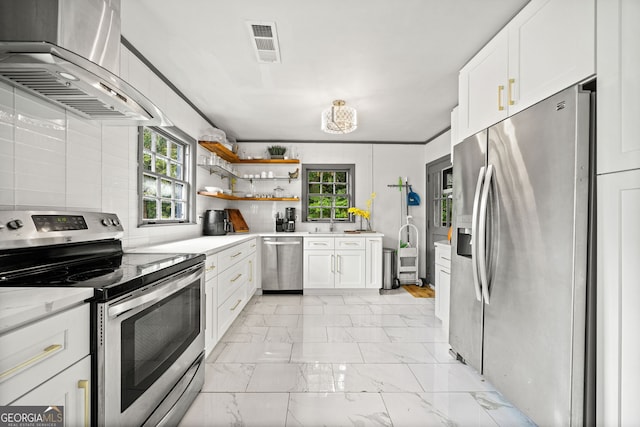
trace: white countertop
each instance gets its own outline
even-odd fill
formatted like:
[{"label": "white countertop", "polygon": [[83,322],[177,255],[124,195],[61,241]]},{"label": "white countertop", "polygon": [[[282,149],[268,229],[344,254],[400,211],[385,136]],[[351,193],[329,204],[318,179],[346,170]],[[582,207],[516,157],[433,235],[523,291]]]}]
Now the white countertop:
[{"label": "white countertop", "polygon": [[257,237],[360,237],[380,237],[385,236],[381,233],[371,233],[317,232],[309,232],[301,231],[299,232],[274,232],[239,234],[231,234],[219,236],[204,236],[192,239],[169,242],[151,246],[139,247],[126,250],[126,252],[131,252],[142,253],[146,252],[153,253],[198,253],[213,254],[229,247]]},{"label": "white countertop", "polygon": [[94,288],[74,288],[70,287],[60,288],[6,287],[8,288],[0,288],[0,334],[26,323],[45,317],[79,304],[93,296]]}]

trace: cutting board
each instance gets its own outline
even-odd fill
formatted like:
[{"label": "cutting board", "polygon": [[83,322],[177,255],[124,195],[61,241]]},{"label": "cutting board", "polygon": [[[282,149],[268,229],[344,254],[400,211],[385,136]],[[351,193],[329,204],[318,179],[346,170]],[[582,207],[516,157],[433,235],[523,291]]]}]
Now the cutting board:
[{"label": "cutting board", "polygon": [[232,224],[235,232],[248,232],[249,228],[243,217],[241,213],[238,209],[225,209],[227,212],[229,220]]}]

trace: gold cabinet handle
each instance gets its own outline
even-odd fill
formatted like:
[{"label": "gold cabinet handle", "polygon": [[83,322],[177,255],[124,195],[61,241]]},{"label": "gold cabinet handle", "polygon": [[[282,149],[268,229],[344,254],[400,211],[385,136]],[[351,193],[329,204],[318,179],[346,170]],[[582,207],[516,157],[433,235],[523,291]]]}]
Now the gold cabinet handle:
[{"label": "gold cabinet handle", "polygon": [[238,280],[242,275],[240,272],[237,276],[230,280],[231,283],[232,281],[232,283]]},{"label": "gold cabinet handle", "polygon": [[89,427],[90,423],[90,389],[88,380],[79,380],[77,386],[79,389],[83,389],[84,393],[84,426]]},{"label": "gold cabinet handle", "polygon": [[510,80],[509,78],[508,91],[508,105],[514,105],[515,103],[515,101],[513,99],[513,86],[515,82],[515,79],[511,78]]},{"label": "gold cabinet handle", "polygon": [[63,345],[57,344],[53,344],[46,347],[42,352],[19,364],[1,373],[0,374],[0,379],[7,377],[49,356],[55,352],[61,350]]},{"label": "gold cabinet handle", "polygon": [[229,257],[234,258],[242,254],[242,252],[239,252],[234,255],[233,255]]},{"label": "gold cabinet handle", "polygon": [[238,306],[241,302],[242,301],[240,298],[239,301],[238,299],[236,303],[230,310],[230,311],[234,311]]},{"label": "gold cabinet handle", "polygon": [[212,271],[216,268],[215,265],[213,265],[206,268],[206,270],[207,272]]},{"label": "gold cabinet handle", "polygon": [[498,111],[502,111],[504,110],[504,106],[502,104],[502,99],[503,95],[504,87],[503,85],[499,85],[498,88]]}]

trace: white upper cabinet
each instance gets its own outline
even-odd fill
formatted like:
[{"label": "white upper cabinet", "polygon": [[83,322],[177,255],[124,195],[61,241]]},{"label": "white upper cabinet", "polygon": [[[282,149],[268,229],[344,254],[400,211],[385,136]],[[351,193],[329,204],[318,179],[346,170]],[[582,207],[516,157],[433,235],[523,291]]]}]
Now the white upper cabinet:
[{"label": "white upper cabinet", "polygon": [[640,168],[640,94],[640,81],[637,77],[640,73],[640,0],[608,0],[598,2],[598,36],[597,47],[598,51],[597,66],[598,71],[597,88],[597,115],[598,119],[597,134],[597,173],[601,174]]},{"label": "white upper cabinet", "polygon": [[509,108],[509,115],[514,114],[548,97],[595,74],[595,0],[550,0],[538,1],[534,0],[508,24],[509,44],[509,84],[512,91]]},{"label": "white upper cabinet", "polygon": [[512,115],[554,94],[595,74],[595,0],[533,0],[479,52],[465,66],[459,73],[459,131],[457,137],[459,141]]},{"label": "white upper cabinet", "polygon": [[459,77],[459,127],[458,136],[460,140],[506,118],[508,113],[505,98],[505,86],[508,79],[508,35],[505,30],[495,36],[479,53],[474,56],[460,72]]}]

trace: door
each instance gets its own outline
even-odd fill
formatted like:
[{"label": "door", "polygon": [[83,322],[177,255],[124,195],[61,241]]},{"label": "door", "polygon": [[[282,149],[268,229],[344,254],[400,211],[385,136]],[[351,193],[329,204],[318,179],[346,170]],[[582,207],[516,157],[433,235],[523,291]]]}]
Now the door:
[{"label": "door", "polygon": [[365,250],[336,250],[335,255],[335,267],[336,271],[335,280],[335,288],[365,288]]},{"label": "door", "polygon": [[435,286],[435,252],[434,243],[443,240],[447,240],[448,232],[449,228],[452,224],[452,172],[450,156],[447,155],[426,165],[427,187],[426,219],[427,218],[426,236],[425,240],[426,244],[426,276],[427,282]]},{"label": "door", "polygon": [[474,280],[469,241],[471,236],[474,199],[479,173],[485,167],[486,157],[486,130],[466,139],[454,147],[454,157],[456,165],[453,172],[454,212],[454,220],[452,238],[449,342],[453,350],[459,354],[468,364],[480,372],[482,368],[482,332],[483,306],[478,299],[479,294]]},{"label": "door", "polygon": [[[540,425],[582,425],[586,299],[588,160],[589,140],[588,135],[589,95],[571,88],[516,115],[489,129],[488,164],[494,166],[487,236],[489,300],[484,309],[483,375],[510,401]],[[586,108],[577,108],[577,99],[586,102]]]},{"label": "door", "polygon": [[333,249],[329,250],[304,250],[304,288],[334,288],[335,273],[334,266],[334,261],[335,257]]},{"label": "door", "polygon": [[471,59],[459,73],[459,138],[466,138],[507,117],[508,112],[506,103],[508,76],[508,32],[504,30],[496,35],[487,45]]}]

